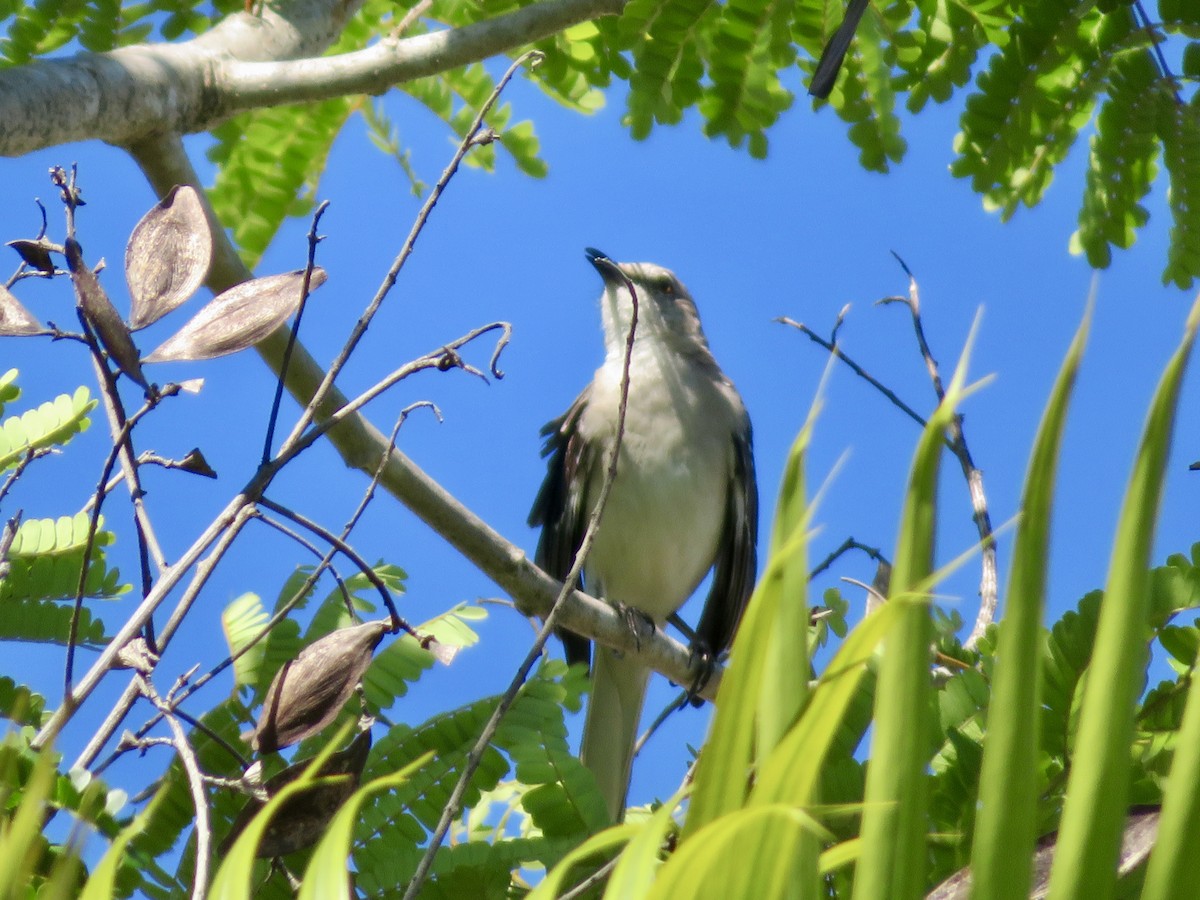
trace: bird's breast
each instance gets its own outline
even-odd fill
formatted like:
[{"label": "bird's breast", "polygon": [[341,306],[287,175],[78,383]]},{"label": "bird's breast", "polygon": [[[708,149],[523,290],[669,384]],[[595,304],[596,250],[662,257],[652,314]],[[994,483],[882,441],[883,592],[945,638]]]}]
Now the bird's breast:
[{"label": "bird's breast", "polygon": [[[714,562],[723,525],[731,471],[735,414],[727,384],[675,360],[634,359],[617,473],[584,574],[590,589],[612,601],[635,607],[661,621],[673,612],[692,594]],[[596,374],[590,413],[579,425],[594,436],[613,429],[620,395],[620,371],[605,367]],[[603,472],[593,473],[591,496],[598,494]],[[612,434],[603,434],[606,447]]]}]

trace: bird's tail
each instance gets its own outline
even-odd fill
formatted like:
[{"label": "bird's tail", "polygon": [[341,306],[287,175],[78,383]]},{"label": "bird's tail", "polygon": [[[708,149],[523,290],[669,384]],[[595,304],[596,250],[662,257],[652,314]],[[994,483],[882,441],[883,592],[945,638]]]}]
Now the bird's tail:
[{"label": "bird's tail", "polygon": [[623,817],[640,717],[651,670],[629,655],[622,655],[596,644],[593,665],[591,692],[581,750],[581,760],[593,773],[612,820],[618,823]]}]

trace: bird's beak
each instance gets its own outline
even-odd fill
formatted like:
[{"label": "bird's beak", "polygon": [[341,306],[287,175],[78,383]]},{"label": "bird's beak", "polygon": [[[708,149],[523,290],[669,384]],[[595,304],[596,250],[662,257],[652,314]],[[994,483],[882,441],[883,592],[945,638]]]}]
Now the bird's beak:
[{"label": "bird's beak", "polygon": [[621,272],[618,264],[606,254],[596,248],[588,247],[585,251],[585,256],[591,263],[606,283],[624,284],[625,277]]}]

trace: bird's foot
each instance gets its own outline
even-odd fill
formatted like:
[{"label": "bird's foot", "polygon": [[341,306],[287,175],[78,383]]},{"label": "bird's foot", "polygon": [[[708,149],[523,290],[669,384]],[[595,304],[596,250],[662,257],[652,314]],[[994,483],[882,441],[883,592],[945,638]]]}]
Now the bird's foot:
[{"label": "bird's foot", "polygon": [[696,675],[687,689],[686,701],[695,707],[700,707],[705,703],[705,699],[699,695],[711,677],[716,668],[717,658],[705,641],[694,639],[690,648],[690,664],[696,667]]},{"label": "bird's foot", "polygon": [[654,633],[657,627],[655,621],[649,615],[637,608],[620,604],[616,609],[624,620],[634,639],[636,649],[640,652],[643,640],[648,640]]}]

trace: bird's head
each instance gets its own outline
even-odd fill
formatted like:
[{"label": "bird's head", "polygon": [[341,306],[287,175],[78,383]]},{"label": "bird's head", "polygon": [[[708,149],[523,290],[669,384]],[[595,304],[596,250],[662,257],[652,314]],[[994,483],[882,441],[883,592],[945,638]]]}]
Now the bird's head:
[{"label": "bird's head", "polygon": [[584,254],[604,280],[604,292],[601,299],[606,348],[610,354],[623,354],[631,322],[635,295],[638,315],[635,342],[662,341],[679,350],[708,349],[695,304],[687,289],[672,271],[661,266],[649,263],[618,263],[594,248],[587,248]]}]

